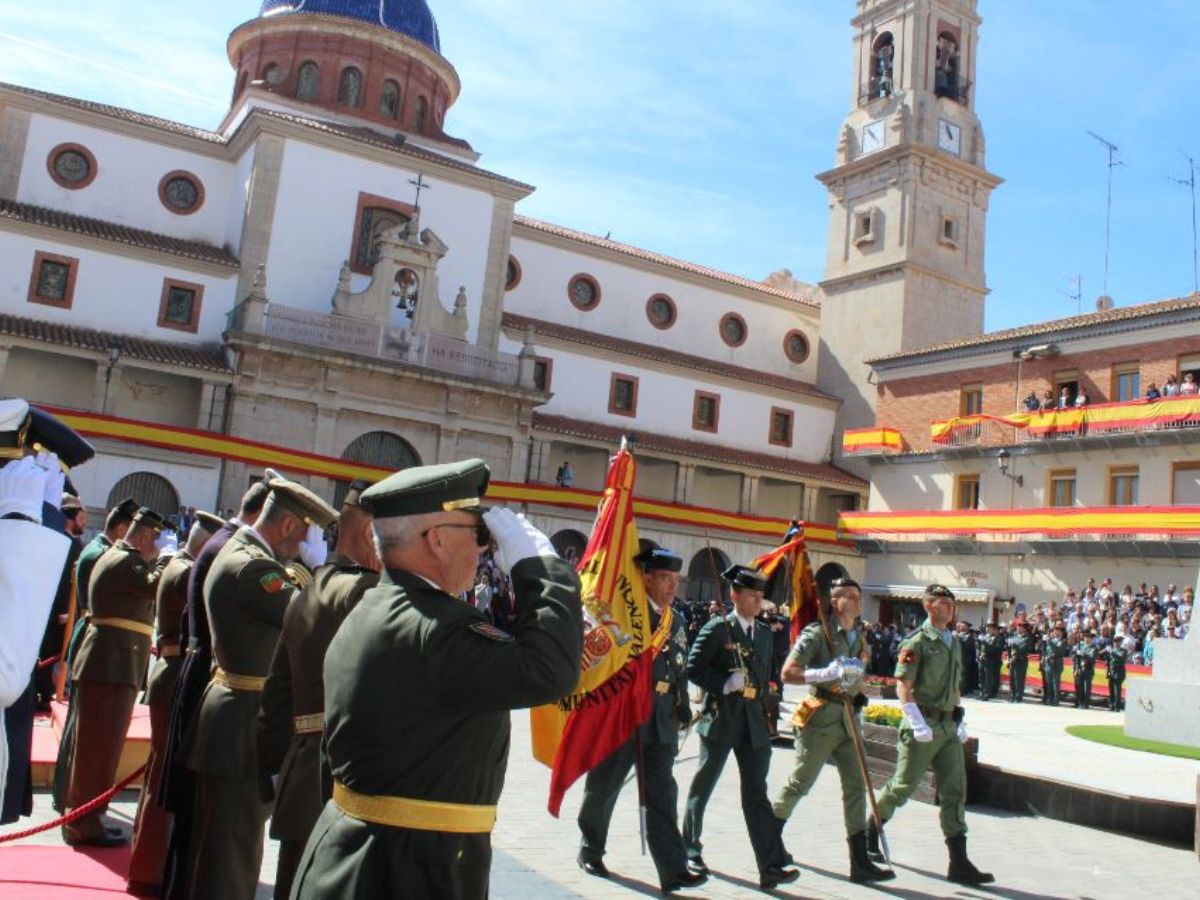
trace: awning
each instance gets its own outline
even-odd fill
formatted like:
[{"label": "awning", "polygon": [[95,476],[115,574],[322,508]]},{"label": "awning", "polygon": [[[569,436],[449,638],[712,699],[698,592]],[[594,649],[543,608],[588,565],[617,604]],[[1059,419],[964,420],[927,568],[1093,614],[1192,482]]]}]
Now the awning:
[{"label": "awning", "polygon": [[[862,587],[863,595],[871,595],[878,599],[887,599],[919,602],[924,599],[925,585],[879,584],[867,584]],[[946,585],[954,594],[957,600],[965,602],[987,603],[995,593],[991,589],[962,587],[952,584]]]}]

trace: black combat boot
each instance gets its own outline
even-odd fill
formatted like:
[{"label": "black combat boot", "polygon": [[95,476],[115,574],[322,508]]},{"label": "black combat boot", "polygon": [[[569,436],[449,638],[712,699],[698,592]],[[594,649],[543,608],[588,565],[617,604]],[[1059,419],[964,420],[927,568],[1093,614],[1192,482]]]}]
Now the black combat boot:
[{"label": "black combat boot", "polygon": [[947,879],[956,883],[968,885],[976,885],[992,883],[995,879],[991,873],[982,872],[976,868],[968,858],[966,850],[966,834],[946,838],[946,844],[949,850],[949,863]]},{"label": "black combat boot", "polygon": [[863,831],[849,836],[847,840],[849,848],[850,862],[850,880],[855,883],[863,883],[887,881],[896,878],[893,871],[876,866],[869,857],[867,847],[867,833]]},{"label": "black combat boot", "polygon": [[888,862],[881,849],[880,842],[880,832],[876,825],[874,817],[868,818],[868,828],[866,834],[866,850],[868,859],[875,863],[885,863]]}]

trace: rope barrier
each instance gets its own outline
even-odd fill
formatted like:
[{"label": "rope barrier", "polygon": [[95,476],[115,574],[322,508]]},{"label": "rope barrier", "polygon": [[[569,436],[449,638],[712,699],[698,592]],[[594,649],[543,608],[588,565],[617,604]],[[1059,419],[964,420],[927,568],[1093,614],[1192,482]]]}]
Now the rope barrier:
[{"label": "rope barrier", "polygon": [[89,814],[95,809],[108,803],[114,795],[123,790],[143,775],[147,766],[145,763],[126,778],[101,794],[58,818],[46,823],[16,832],[0,835],[0,844],[18,840],[69,824]]}]

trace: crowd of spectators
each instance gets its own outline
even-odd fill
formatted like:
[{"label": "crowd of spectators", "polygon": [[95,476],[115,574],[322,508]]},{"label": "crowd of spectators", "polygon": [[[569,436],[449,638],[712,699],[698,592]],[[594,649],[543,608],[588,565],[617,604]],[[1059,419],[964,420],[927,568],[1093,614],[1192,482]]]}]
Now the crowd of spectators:
[{"label": "crowd of spectators", "polygon": [[[1090,399],[1084,386],[1080,385],[1073,394],[1069,386],[1063,385],[1056,397],[1052,390],[1046,390],[1039,396],[1036,390],[1031,390],[1022,401],[1022,406],[1026,412],[1048,411],[1083,407],[1089,405]],[[1177,396],[1197,395],[1200,390],[1196,377],[1192,372],[1187,372],[1180,378],[1170,373],[1160,388],[1154,380],[1148,383],[1143,399],[1150,401]]]}]

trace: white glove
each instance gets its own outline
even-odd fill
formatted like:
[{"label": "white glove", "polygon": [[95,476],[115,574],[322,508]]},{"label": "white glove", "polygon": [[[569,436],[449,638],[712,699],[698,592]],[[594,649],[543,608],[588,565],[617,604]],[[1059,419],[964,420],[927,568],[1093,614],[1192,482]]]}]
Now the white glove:
[{"label": "white glove", "polygon": [[826,683],[836,681],[841,678],[842,670],[840,660],[835,660],[824,667],[820,668],[806,669],[804,672],[804,682],[807,684],[815,684]]},{"label": "white glove", "polygon": [[509,508],[492,508],[483,514],[483,519],[497,545],[496,560],[502,571],[509,573],[518,562],[527,558],[545,556],[558,556],[549,538],[526,519],[524,515],[515,514]]},{"label": "white glove", "polygon": [[323,529],[315,523],[309,526],[305,538],[300,544],[299,553],[300,559],[311,571],[325,563],[328,553],[328,547],[323,535]]},{"label": "white glove", "polygon": [[43,451],[38,453],[36,457],[36,464],[46,469],[47,473],[43,497],[45,502],[57,510],[61,507],[66,476],[61,467],[57,456],[53,453]]},{"label": "white glove", "polygon": [[169,529],[164,529],[154,543],[155,549],[159,557],[175,555],[178,551],[178,540],[174,531]]},{"label": "white glove", "polygon": [[730,674],[726,680],[723,687],[723,693],[727,695],[733,693],[741,691],[744,687],[745,683],[745,676],[743,672],[739,670]]},{"label": "white glove", "polygon": [[25,457],[0,468],[0,516],[15,513],[25,516],[40,524],[42,520],[42,506],[48,472],[32,457]]},{"label": "white glove", "polygon": [[968,731],[965,727],[965,722],[960,721],[957,726],[957,735],[960,742],[965,744],[969,737]]},{"label": "white glove", "polygon": [[901,706],[902,711],[913,733],[914,738],[917,742],[924,743],[932,742],[933,736],[932,731],[925,720],[917,705],[913,703],[906,703]]}]

